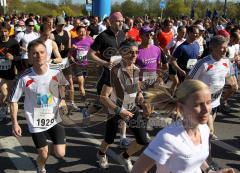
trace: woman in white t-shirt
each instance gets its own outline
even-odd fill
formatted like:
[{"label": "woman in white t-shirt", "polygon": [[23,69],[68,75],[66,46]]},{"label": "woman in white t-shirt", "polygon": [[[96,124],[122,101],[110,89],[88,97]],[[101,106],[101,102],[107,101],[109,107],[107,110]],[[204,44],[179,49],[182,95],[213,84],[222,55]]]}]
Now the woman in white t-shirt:
[{"label": "woman in white t-shirt", "polygon": [[181,114],[182,120],[177,121],[160,131],[153,141],[149,145],[138,159],[133,168],[132,173],[146,173],[155,163],[157,166],[157,173],[201,173],[201,169],[207,173],[234,173],[234,170],[230,168],[224,169],[220,171],[212,171],[206,161],[205,161],[209,153],[209,129],[207,125],[208,119],[211,112],[211,94],[207,85],[200,81],[196,80],[185,80],[179,87],[176,93],[176,98],[171,97],[169,93],[164,89],[160,90],[151,90],[147,95],[147,100],[158,105],[162,109],[171,112],[176,111]]}]

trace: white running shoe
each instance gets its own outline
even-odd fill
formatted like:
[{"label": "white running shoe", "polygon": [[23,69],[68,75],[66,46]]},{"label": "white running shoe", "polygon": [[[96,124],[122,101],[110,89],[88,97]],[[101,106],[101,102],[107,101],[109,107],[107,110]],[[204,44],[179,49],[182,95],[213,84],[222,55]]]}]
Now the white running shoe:
[{"label": "white running shoe", "polygon": [[109,167],[108,160],[106,154],[104,155],[99,155],[99,152],[97,152],[97,157],[99,161],[99,167],[104,169],[108,169]]},{"label": "white running shoe", "polygon": [[120,155],[122,160],[122,165],[123,165],[126,172],[130,173],[133,167],[132,163],[130,159],[131,158],[126,159],[121,155],[123,154]]}]

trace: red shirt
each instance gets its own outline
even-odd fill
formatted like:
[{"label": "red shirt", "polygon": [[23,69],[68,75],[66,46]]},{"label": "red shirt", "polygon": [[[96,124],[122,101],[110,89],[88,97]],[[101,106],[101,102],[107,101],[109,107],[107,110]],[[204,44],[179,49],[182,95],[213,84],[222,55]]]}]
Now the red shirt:
[{"label": "red shirt", "polygon": [[130,38],[132,38],[134,41],[141,42],[141,39],[139,35],[139,30],[135,28],[131,28],[127,33],[127,37]]},{"label": "red shirt", "polygon": [[166,32],[163,31],[161,32],[157,35],[157,40],[158,38],[159,45],[162,49],[165,48],[172,39],[174,35],[174,33],[172,31]]}]

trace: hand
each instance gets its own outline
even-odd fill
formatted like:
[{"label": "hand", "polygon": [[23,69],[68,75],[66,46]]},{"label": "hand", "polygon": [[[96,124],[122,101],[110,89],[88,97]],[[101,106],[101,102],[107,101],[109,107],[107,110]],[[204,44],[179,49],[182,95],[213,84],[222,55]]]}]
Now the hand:
[{"label": "hand", "polygon": [[63,113],[65,115],[69,114],[68,113],[68,108],[64,99],[61,99],[60,103],[59,104],[60,111],[61,109]]},{"label": "hand", "polygon": [[180,70],[178,71],[181,77],[185,77],[186,76],[186,72],[184,70]]},{"label": "hand", "polygon": [[110,61],[110,62],[105,63],[104,66],[110,70],[114,67],[114,63]]},{"label": "hand", "polygon": [[65,47],[61,42],[60,47],[60,51],[62,51],[66,48]]},{"label": "hand", "polygon": [[153,107],[150,105],[152,104],[146,103],[143,105],[142,104],[143,113],[143,117],[146,118],[150,116],[153,110]]},{"label": "hand", "polygon": [[142,92],[139,92],[137,96],[136,101],[138,104],[143,104],[144,100],[144,98]]},{"label": "hand", "polygon": [[10,60],[14,60],[12,59],[14,58],[12,54],[8,53],[5,54],[6,59]]},{"label": "hand", "polygon": [[22,130],[18,123],[17,124],[13,124],[12,127],[12,132],[15,137],[21,137],[22,135]]},{"label": "hand", "polygon": [[122,111],[121,109],[120,116],[121,118],[125,120],[127,120],[131,118],[134,114],[129,111],[128,111],[124,109]]}]

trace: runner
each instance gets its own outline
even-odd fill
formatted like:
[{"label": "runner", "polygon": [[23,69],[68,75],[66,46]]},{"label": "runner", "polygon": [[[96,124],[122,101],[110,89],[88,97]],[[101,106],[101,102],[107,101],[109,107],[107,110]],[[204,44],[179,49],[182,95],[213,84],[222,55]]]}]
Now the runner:
[{"label": "runner", "polygon": [[213,135],[214,131],[214,129],[213,122],[217,113],[218,106],[220,105],[220,100],[225,83],[225,79],[229,80],[233,80],[230,72],[230,60],[225,58],[226,56],[228,41],[228,39],[223,37],[224,36],[215,36],[210,40],[209,47],[210,51],[210,55],[207,56],[200,60],[189,73],[189,74],[188,78],[193,79],[197,79],[202,81],[208,85],[210,89],[212,96],[212,106],[213,110],[212,112],[212,116],[209,117],[209,122],[208,122],[211,134]]},{"label": "runner", "polygon": [[[176,92],[176,98],[174,98],[164,90],[154,90],[150,92],[148,100],[152,103],[157,104],[158,106],[163,108],[163,111],[172,111],[178,109],[183,119],[176,122],[165,128],[159,132],[154,140],[152,141],[139,158],[134,165],[132,173],[146,173],[155,163],[157,166],[157,173],[201,173],[200,167],[205,173],[235,173],[232,168],[223,169],[219,171],[212,171],[205,160],[209,153],[209,129],[206,124],[211,111],[211,94],[207,85],[200,81],[194,80],[185,80],[179,87]],[[163,103],[162,97],[169,99]]]},{"label": "runner", "polygon": [[122,61],[117,65],[111,69],[111,86],[104,84],[101,94],[100,101],[108,108],[109,112],[109,118],[106,125],[105,139],[102,142],[99,149],[97,155],[99,159],[99,166],[102,168],[109,168],[107,157],[106,155],[108,147],[113,143],[116,136],[118,130],[119,120],[124,120],[129,126],[133,133],[135,137],[136,141],[131,142],[127,150],[121,154],[123,161],[124,168],[127,172],[131,172],[132,166],[130,156],[142,149],[142,147],[148,144],[148,142],[144,125],[145,121],[141,119],[138,109],[135,102],[143,103],[143,96],[141,91],[138,85],[139,77],[139,70],[134,64],[136,60],[137,56],[138,46],[136,42],[126,40],[126,41],[121,44],[122,49],[121,54],[123,57]]},{"label": "runner", "polygon": [[183,81],[188,73],[191,69],[196,63],[198,59],[199,55],[199,51],[200,49],[199,45],[196,41],[196,40],[198,37],[199,30],[197,26],[191,26],[187,28],[187,37],[186,41],[179,46],[178,47],[175,51],[173,55],[173,57],[170,61],[171,65],[176,69],[179,80],[181,82]]},{"label": "runner", "polygon": [[18,43],[15,39],[9,37],[9,32],[11,28],[7,23],[3,22],[0,25],[0,121],[6,120],[6,116],[8,112],[8,99],[7,99],[12,88],[13,83],[15,78],[14,64],[20,57],[20,47]]},{"label": "runner", "polygon": [[77,79],[79,88],[79,96],[80,94],[82,100],[85,101],[86,98],[85,97],[86,95],[84,86],[85,80],[85,78],[87,74],[87,69],[88,61],[87,54],[90,47],[93,43],[93,39],[90,37],[86,35],[86,28],[83,26],[78,26],[76,29],[78,36],[78,37],[72,40],[72,49],[70,53],[71,68],[72,74],[68,74],[67,77],[70,82],[70,92],[71,90],[70,96],[72,100],[71,100],[73,105],[74,103],[74,90],[73,79],[73,75],[78,78]]},{"label": "runner", "polygon": [[[103,71],[97,85],[97,94],[100,95],[101,93],[102,87],[104,84],[110,86],[110,70],[116,63],[112,62],[115,61],[115,60],[119,62],[118,59],[120,58],[118,50],[120,45],[125,39],[125,34],[122,30],[123,22],[123,17],[121,13],[120,12],[116,12],[111,15],[109,19],[111,24],[109,28],[98,35],[91,46],[90,51],[89,49],[88,56],[91,58],[95,61],[97,65],[103,67]],[[96,105],[95,104],[94,108],[92,107],[90,112],[93,112],[102,108]]]},{"label": "runner", "polygon": [[[163,51],[164,51],[165,55],[168,56],[168,59],[171,59],[173,54],[178,46],[182,44],[186,39],[185,40],[186,31],[186,27],[184,26],[179,26],[177,30],[177,36],[171,40],[169,44],[165,47]],[[177,74],[175,69],[173,68],[171,64],[169,64],[169,78],[172,82],[170,89],[171,94],[174,95],[175,92],[179,84],[179,80],[176,74]]]},{"label": "runner", "polygon": [[[40,35],[39,40],[43,41],[45,43],[47,50],[47,59],[48,63],[53,63],[55,64],[60,63],[62,62],[62,58],[57,45],[56,42],[51,39],[50,38],[52,30],[51,26],[47,23],[43,24],[42,24],[40,28]],[[55,58],[56,59],[51,59],[52,55],[53,52],[53,54]]]},{"label": "runner", "polygon": [[29,58],[33,62],[33,66],[25,71],[19,78],[10,98],[11,109],[12,127],[12,131],[15,136],[18,137],[22,136],[22,130],[18,122],[17,118],[18,106],[18,102],[20,98],[23,94],[25,95],[24,106],[25,115],[27,120],[29,131],[31,133],[33,141],[36,147],[38,153],[37,162],[37,173],[46,173],[45,166],[48,156],[48,150],[47,139],[46,134],[48,134],[53,143],[53,149],[56,156],[60,158],[64,157],[65,153],[66,144],[65,131],[63,127],[58,124],[61,120],[58,110],[59,110],[59,107],[66,106],[65,99],[65,85],[68,84],[62,73],[58,70],[54,70],[49,68],[47,61],[47,53],[45,43],[39,40],[35,40],[29,44],[28,48]]},{"label": "runner", "polygon": [[25,31],[21,32],[18,33],[15,37],[15,38],[21,46],[21,67],[18,68],[19,72],[19,74],[29,67],[28,59],[28,55],[27,48],[29,43],[34,40],[38,38],[39,38],[39,33],[34,32],[34,21],[30,18],[25,21],[26,29]]}]

